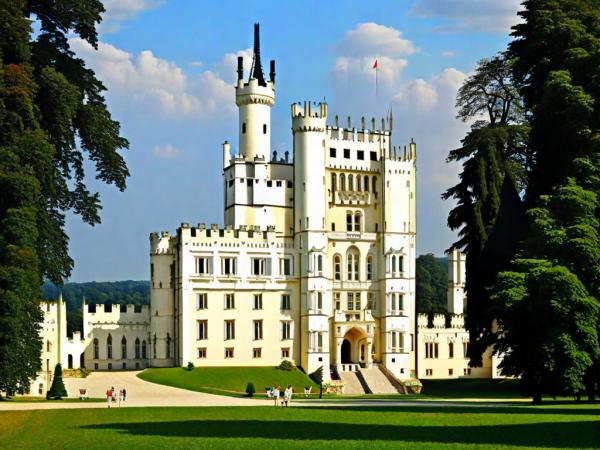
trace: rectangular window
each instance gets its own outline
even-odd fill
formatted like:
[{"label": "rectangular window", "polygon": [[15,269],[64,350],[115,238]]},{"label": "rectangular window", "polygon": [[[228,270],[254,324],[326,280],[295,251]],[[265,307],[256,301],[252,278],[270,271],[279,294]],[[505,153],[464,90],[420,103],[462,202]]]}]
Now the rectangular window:
[{"label": "rectangular window", "polygon": [[262,349],[260,348],[253,348],[253,354],[252,352],[253,358],[261,358],[262,354]]},{"label": "rectangular window", "polygon": [[207,350],[205,347],[203,348],[198,348],[198,359],[204,359],[206,358]]},{"label": "rectangular window", "polygon": [[335,158],[336,156],[336,148],[330,148],[329,150],[329,154],[331,158]]},{"label": "rectangular window", "polygon": [[426,376],[432,376],[432,369],[426,369]]},{"label": "rectangular window", "polygon": [[346,159],[350,159],[350,149],[343,149],[344,158]]},{"label": "rectangular window", "polygon": [[281,326],[282,334],[281,332],[282,340],[286,340],[291,339],[291,322],[289,321],[283,321],[281,322]]},{"label": "rectangular window", "polygon": [[207,327],[208,328],[207,320],[199,320],[201,321],[197,321],[197,340],[206,340],[208,337]]},{"label": "rectangular window", "polygon": [[468,356],[468,344],[467,342],[463,342],[463,357],[466,359]]},{"label": "rectangular window", "polygon": [[377,152],[375,151],[370,151],[370,160],[373,161],[377,161]]},{"label": "rectangular window", "polygon": [[254,294],[253,299],[253,309],[256,310],[261,310],[263,309],[262,298],[262,294]]},{"label": "rectangular window", "polygon": [[205,274],[209,274],[211,273],[210,266],[210,258],[208,257],[197,257],[196,260],[196,273],[201,275]]},{"label": "rectangular window", "polygon": [[368,310],[372,310],[374,309],[373,294],[371,293],[367,293],[367,302],[366,309]]},{"label": "rectangular window", "polygon": [[253,339],[256,340],[262,340],[263,338],[263,321],[261,320],[257,320],[253,321]]},{"label": "rectangular window", "polygon": [[202,294],[197,294],[197,302],[196,306],[197,310],[201,310],[206,309],[208,308],[207,301],[207,294],[205,293],[200,293]]},{"label": "rectangular window", "polygon": [[288,347],[284,348],[281,348],[281,358],[289,358],[290,356],[290,348]]},{"label": "rectangular window", "polygon": [[360,160],[364,160],[364,151],[362,150],[358,150],[357,153],[357,159]]},{"label": "rectangular window", "polygon": [[234,357],[234,349],[230,347],[231,348],[225,348],[225,357],[226,359],[230,359]]},{"label": "rectangular window", "polygon": [[347,293],[347,310],[351,311],[354,310],[354,293]]},{"label": "rectangular window", "polygon": [[231,294],[225,294],[224,301],[224,309],[228,310],[230,309],[234,309],[235,307],[235,298],[233,293],[229,293]]},{"label": "rectangular window", "polygon": [[317,292],[316,295],[317,297],[317,301],[316,308],[318,312],[321,312],[323,308],[323,293],[321,292]]},{"label": "rectangular window", "polygon": [[448,375],[451,376],[453,375],[453,369],[448,369]]},{"label": "rectangular window", "polygon": [[292,274],[292,259],[287,257],[283,258],[280,258],[280,275],[285,276],[291,276]]},{"label": "rectangular window", "polygon": [[454,358],[454,345],[451,341],[448,345],[449,347],[449,358]]},{"label": "rectangular window", "polygon": [[235,275],[237,272],[236,262],[236,258],[234,257],[222,257],[221,260],[221,273],[224,275]]},{"label": "rectangular window", "polygon": [[354,309],[356,310],[360,310],[361,308],[361,294],[358,292],[356,292],[354,298]]},{"label": "rectangular window", "polygon": [[434,358],[437,359],[438,359],[439,355],[439,344],[436,342],[434,345]]},{"label": "rectangular window", "polygon": [[291,299],[289,294],[282,294],[281,299],[281,310],[291,310]]},{"label": "rectangular window", "polygon": [[235,339],[235,321],[233,320],[226,320],[225,323],[225,340],[231,340]]},{"label": "rectangular window", "polygon": [[336,312],[341,310],[341,304],[340,293],[338,292],[336,292],[332,295],[334,295],[334,302]]},{"label": "rectangular window", "polygon": [[251,274],[255,276],[261,276],[270,275],[270,271],[268,265],[268,258],[251,258]]}]

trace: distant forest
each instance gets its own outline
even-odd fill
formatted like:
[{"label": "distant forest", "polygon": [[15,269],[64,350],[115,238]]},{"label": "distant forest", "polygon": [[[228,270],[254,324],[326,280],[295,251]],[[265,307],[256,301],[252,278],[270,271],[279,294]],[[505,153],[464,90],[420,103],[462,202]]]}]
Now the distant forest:
[{"label": "distant forest", "polygon": [[[150,288],[149,281],[129,281],[103,282],[67,283],[62,288],[63,296],[67,309],[68,334],[82,329],[82,301],[84,297],[88,303],[145,305],[149,303]],[[447,309],[446,295],[447,289],[447,258],[427,254],[418,256],[416,263],[416,297],[417,313],[444,313]],[[47,300],[57,300],[59,292],[59,288],[50,282],[46,282],[43,287],[43,298]]]}]

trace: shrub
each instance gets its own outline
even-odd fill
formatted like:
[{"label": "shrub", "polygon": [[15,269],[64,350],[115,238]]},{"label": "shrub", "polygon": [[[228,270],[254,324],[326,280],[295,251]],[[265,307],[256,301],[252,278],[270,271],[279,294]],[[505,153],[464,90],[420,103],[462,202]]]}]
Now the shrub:
[{"label": "shrub", "polygon": [[245,391],[249,397],[253,397],[254,393],[256,392],[255,389],[254,385],[252,382],[248,382],[247,386]]},{"label": "shrub", "polygon": [[194,365],[190,360],[187,365],[187,369],[188,371],[192,371],[194,368],[195,366]]},{"label": "shrub", "polygon": [[323,381],[323,366],[321,366],[308,376],[316,383],[316,384],[321,385]]},{"label": "shrub", "polygon": [[62,399],[62,397],[67,397],[67,393],[62,377],[62,367],[59,362],[55,367],[54,374],[51,387],[46,395],[46,399]]},{"label": "shrub", "polygon": [[277,368],[280,370],[288,371],[292,371],[296,369],[295,365],[290,361],[288,360],[283,360]]}]

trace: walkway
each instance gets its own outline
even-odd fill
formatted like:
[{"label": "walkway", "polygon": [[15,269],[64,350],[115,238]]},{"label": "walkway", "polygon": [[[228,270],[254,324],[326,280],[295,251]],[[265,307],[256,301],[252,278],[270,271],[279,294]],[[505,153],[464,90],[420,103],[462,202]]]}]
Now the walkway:
[{"label": "walkway", "polygon": [[[93,372],[86,378],[64,378],[65,386],[70,397],[78,397],[80,388],[87,388],[89,397],[96,398],[105,398],[106,390],[114,386],[116,393],[121,388],[126,388],[127,394],[127,402],[121,406],[135,407],[150,406],[263,406],[271,404],[263,400],[238,398],[191,391],[147,382],[137,377],[138,371]],[[58,409],[97,408],[106,408],[106,403],[92,402],[75,402],[71,403],[39,402],[0,402],[0,410]]]}]

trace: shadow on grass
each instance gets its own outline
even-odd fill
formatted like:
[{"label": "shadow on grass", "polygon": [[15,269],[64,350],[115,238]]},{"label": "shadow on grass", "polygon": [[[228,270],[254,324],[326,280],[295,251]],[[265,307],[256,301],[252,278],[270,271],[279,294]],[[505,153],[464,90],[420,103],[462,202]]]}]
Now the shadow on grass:
[{"label": "shadow on grass", "polygon": [[256,420],[187,420],[183,421],[97,424],[83,427],[85,429],[104,431],[111,430],[132,435],[192,438],[250,438],[298,440],[306,441],[319,440],[339,440],[417,442],[494,445],[577,448],[597,446],[600,441],[600,421],[553,422],[526,424],[462,426],[425,426],[327,423],[304,421],[275,422]]}]

